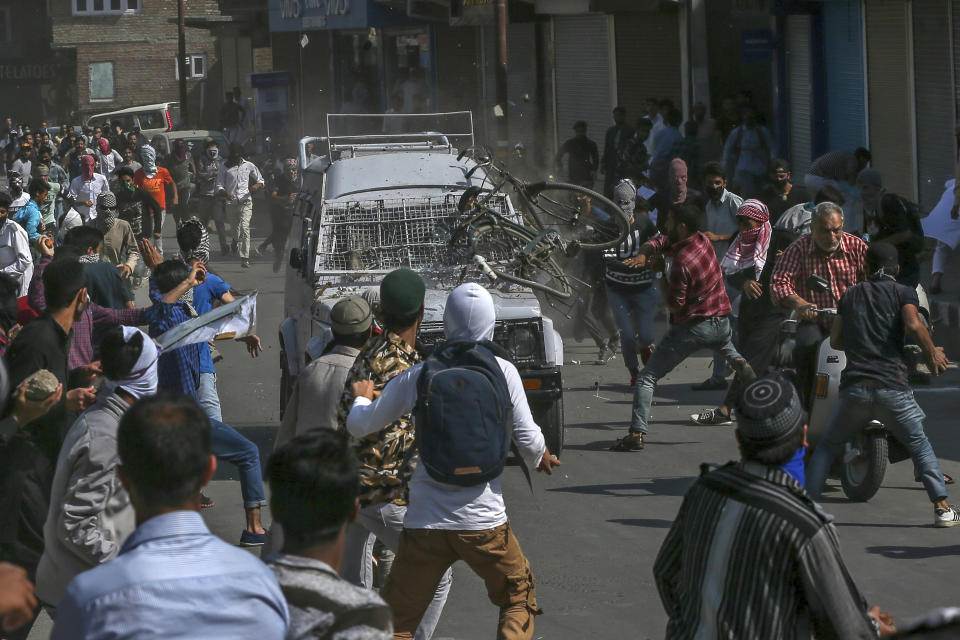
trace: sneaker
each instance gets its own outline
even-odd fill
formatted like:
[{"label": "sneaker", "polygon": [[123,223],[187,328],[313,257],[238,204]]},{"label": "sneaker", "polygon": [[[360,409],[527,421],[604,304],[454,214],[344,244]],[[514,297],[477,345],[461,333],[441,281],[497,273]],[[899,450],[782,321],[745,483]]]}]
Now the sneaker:
[{"label": "sneaker", "polygon": [[691,386],[691,389],[695,391],[704,391],[723,390],[727,388],[728,384],[726,380],[722,378],[718,378],[710,377],[706,381]]},{"label": "sneaker", "polygon": [[201,492],[201,496],[200,505],[201,509],[212,508],[215,504],[213,500],[209,497],[202,493]]},{"label": "sneaker", "polygon": [[960,525],[960,508],[950,504],[948,509],[935,508],[935,527],[950,527]]},{"label": "sneaker", "polygon": [[241,262],[241,267],[244,268],[249,268],[250,264],[249,259],[243,259]]},{"label": "sneaker", "polygon": [[247,530],[243,530],[240,539],[240,546],[247,547],[262,546],[266,541],[266,533],[260,534],[252,532]]},{"label": "sneaker", "polygon": [[610,354],[607,346],[605,345],[600,347],[597,359],[597,363],[605,363],[610,358]]},{"label": "sneaker", "polygon": [[733,422],[730,416],[726,416],[717,409],[707,409],[698,414],[690,414],[690,418],[693,423],[697,425],[708,426],[718,426],[731,425]]},{"label": "sneaker", "polygon": [[630,433],[630,434],[618,440],[609,450],[613,451],[630,452],[643,450],[645,445],[643,433]]}]

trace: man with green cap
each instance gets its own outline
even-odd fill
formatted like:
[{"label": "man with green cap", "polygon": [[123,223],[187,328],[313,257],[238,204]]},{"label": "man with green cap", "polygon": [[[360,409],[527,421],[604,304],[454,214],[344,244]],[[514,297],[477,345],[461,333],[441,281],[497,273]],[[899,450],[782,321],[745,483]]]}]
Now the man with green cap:
[{"label": "man with green cap", "polygon": [[[407,503],[407,485],[412,468],[409,463],[414,453],[414,429],[411,415],[407,414],[384,428],[354,442],[360,465],[360,508],[355,521],[349,526],[341,573],[343,578],[355,584],[373,588],[372,552],[374,536],[395,553],[398,549]],[[373,380],[375,396],[379,394],[390,380],[421,360],[415,348],[416,337],[423,314],[426,287],[422,278],[414,270],[398,269],[388,273],[381,283],[378,315],[383,321],[384,331],[370,340],[361,350],[347,377],[341,397],[338,415],[339,428],[344,430],[354,399],[352,384],[364,380]],[[428,640],[436,627],[450,588],[452,574],[448,569],[440,581],[433,599],[422,619],[415,637],[419,640]]]}]

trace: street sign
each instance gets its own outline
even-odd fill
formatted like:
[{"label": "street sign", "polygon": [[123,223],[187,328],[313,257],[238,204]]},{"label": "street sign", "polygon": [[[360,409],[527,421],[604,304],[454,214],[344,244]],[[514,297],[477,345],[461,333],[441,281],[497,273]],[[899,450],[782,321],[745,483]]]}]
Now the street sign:
[{"label": "street sign", "polygon": [[743,63],[761,63],[770,62],[772,59],[774,35],[771,29],[748,29],[741,32],[741,55]]}]

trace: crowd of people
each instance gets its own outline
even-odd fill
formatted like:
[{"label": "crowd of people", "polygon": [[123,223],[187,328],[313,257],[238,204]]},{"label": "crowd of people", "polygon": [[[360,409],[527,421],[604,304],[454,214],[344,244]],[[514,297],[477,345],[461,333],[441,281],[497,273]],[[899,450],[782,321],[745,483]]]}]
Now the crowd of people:
[{"label": "crowd of people", "polygon": [[[135,638],[189,635],[199,637],[422,639],[432,638],[452,586],[452,564],[461,559],[484,581],[490,601],[499,608],[497,638],[530,640],[540,613],[533,571],[508,520],[501,479],[511,447],[525,468],[551,474],[558,464],[531,413],[517,368],[492,340],[497,315],[490,292],[474,282],[457,286],[444,302],[444,345],[428,357],[417,349],[427,287],[419,273],[397,268],[360,296],[344,297],[329,311],[333,342],[296,377],[264,475],[257,447],[222,419],[212,347],[202,342],[164,351],[154,338],[236,298],[233,288],[211,269],[210,232],[218,233],[222,254],[238,256],[243,267],[271,244],[280,256],[299,184],[295,159],[270,178],[273,231],[257,248],[250,243],[253,196],[268,181],[235,142],[222,160],[212,139],[196,158],[179,143],[160,167],[155,149],[134,132],[48,135],[44,124],[36,136],[8,122],[9,196],[0,193],[0,238],[9,241],[0,275],[0,349],[10,388],[0,433],[0,621],[7,638],[25,638],[41,607],[54,621],[53,638]],[[948,364],[920,317],[916,286],[923,238],[915,205],[885,188],[865,149],[827,153],[797,185],[753,106],[731,102],[715,120],[699,104],[686,124],[670,100],[650,101],[647,115],[632,129],[618,107],[601,153],[580,121],[557,158],[567,157],[570,181],[592,188],[601,168],[606,192],[631,219],[625,241],[599,256],[588,325],[602,351],[620,347],[634,393],[629,432],[610,448],[623,452],[642,451],[651,428],[650,410],[657,383],[698,349],[715,353],[711,376],[696,389],[727,389],[722,405],[690,416],[699,425],[733,424],[742,459],[719,468],[705,467],[688,493],[656,560],[654,576],[668,619],[667,637],[789,638],[803,629],[819,637],[866,638],[895,632],[891,615],[868,606],[844,565],[835,527],[815,501],[851,430],[877,415],[912,457],[940,527],[960,526],[960,509],[948,504],[947,485],[908,382],[919,374],[902,353],[908,336],[915,342],[929,375],[940,375]],[[806,462],[811,360],[825,339],[848,353],[837,409],[812,457]],[[203,492],[221,461],[237,466],[244,509],[240,546],[263,546],[262,561],[211,534],[199,512],[215,505]],[[778,370],[774,359],[781,322],[792,313],[798,321],[793,377]],[[163,252],[162,231],[168,206],[175,220],[177,248]],[[270,486],[271,530],[261,523],[265,478]],[[661,306],[669,313],[669,330],[658,340],[655,318]],[[133,293],[145,283],[150,304],[136,308]],[[242,339],[253,358],[262,350],[253,334]],[[839,310],[831,323],[815,312],[830,306]]]}]

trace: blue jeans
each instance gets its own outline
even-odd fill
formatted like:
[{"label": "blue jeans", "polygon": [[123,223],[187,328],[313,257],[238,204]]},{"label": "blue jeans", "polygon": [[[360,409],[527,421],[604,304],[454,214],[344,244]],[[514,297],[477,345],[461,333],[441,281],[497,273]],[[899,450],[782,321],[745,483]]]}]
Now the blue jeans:
[{"label": "blue jeans", "polygon": [[[731,339],[735,346],[739,344],[738,339],[737,322],[741,292],[729,284],[725,283],[725,288],[733,311],[731,315],[734,320],[731,325],[732,329],[732,335]],[[719,379],[725,379],[729,372],[728,365],[725,357],[718,353],[715,353],[713,363],[712,378]]]},{"label": "blue jeans", "polygon": [[806,489],[814,499],[818,500],[833,461],[842,451],[845,443],[851,440],[872,418],[881,421],[900,443],[906,447],[918,468],[921,479],[931,501],[935,502],[947,498],[947,491],[938,461],[923,429],[924,413],[917,403],[912,392],[858,384],[853,384],[841,390],[839,400],[824,434],[817,446],[806,471]]},{"label": "blue jeans", "polygon": [[240,473],[241,492],[245,509],[257,508],[267,505],[263,487],[259,451],[255,444],[243,436],[233,428],[219,421],[211,420],[211,443],[212,453],[218,458],[234,464]]},{"label": "blue jeans", "polygon": [[660,299],[659,290],[655,282],[646,289],[634,292],[629,292],[606,286],[607,295],[611,310],[620,332],[620,341],[625,365],[632,372],[639,370],[638,349],[647,347],[655,342],[655,315]]},{"label": "blue jeans", "polygon": [[[222,422],[221,406],[216,385],[217,377],[215,373],[211,373],[201,372],[199,385],[197,395],[199,404],[209,419],[213,421]],[[210,348],[202,346],[201,348]]]},{"label": "blue jeans", "polygon": [[728,361],[742,360],[742,356],[738,353],[731,340],[732,332],[729,316],[696,319],[672,326],[654,351],[648,363],[640,373],[634,393],[630,433],[646,433],[654,391],[657,381],[665,376],[692,354],[701,349],[707,348],[721,355]]}]

